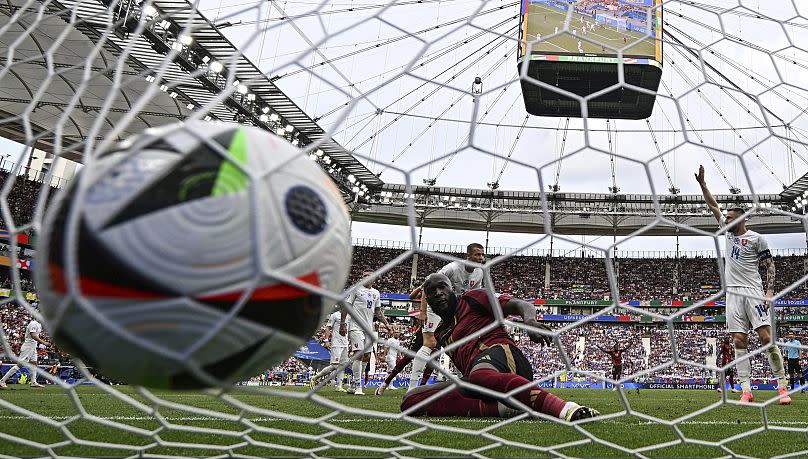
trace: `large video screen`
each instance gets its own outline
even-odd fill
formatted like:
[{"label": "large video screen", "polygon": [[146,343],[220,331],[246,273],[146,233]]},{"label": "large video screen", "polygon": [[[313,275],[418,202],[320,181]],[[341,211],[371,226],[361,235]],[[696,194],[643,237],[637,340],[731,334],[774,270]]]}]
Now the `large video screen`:
[{"label": "large video screen", "polygon": [[[661,63],[661,8],[652,8],[660,4],[660,0],[522,0],[521,11],[521,35],[520,58],[528,52],[528,43],[532,43],[532,54],[552,55],[615,56],[617,48],[623,48],[623,58],[648,58]],[[564,24],[570,8],[572,10],[569,28],[564,33]]]}]

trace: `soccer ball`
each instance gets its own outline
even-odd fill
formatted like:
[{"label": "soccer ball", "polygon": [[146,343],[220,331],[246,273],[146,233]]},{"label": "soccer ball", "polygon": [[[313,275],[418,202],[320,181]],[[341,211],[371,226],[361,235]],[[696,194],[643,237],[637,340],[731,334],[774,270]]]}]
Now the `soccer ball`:
[{"label": "soccer ball", "polygon": [[322,170],[288,142],[261,129],[221,123],[189,122],[146,131],[95,158],[52,203],[46,215],[38,252],[36,279],[46,328],[58,345],[108,377],[132,384],[163,388],[195,388],[227,385],[247,378],[287,358],[311,337],[335,302],[306,287],[311,286],[337,293],[344,288],[351,262],[349,217],[339,192]]}]

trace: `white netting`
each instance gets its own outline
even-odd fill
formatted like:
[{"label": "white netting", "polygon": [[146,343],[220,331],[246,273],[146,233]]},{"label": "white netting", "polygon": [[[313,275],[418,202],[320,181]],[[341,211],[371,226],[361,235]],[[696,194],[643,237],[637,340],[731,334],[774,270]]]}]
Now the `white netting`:
[{"label": "white netting", "polygon": [[[265,2],[87,1],[8,0],[0,4],[0,142],[4,180],[0,210],[8,242],[1,258],[9,273],[2,307],[4,361],[16,363],[22,325],[33,311],[34,287],[29,242],[41,228],[44,209],[65,172],[58,157],[90,163],[93,154],[146,128],[190,118],[260,125],[300,146],[335,179],[357,219],[408,223],[411,241],[397,249],[357,247],[349,290],[359,287],[362,268],[375,268],[378,282],[402,293],[434,269],[463,256],[455,247],[437,248],[419,244],[418,226],[543,233],[517,250],[489,250],[495,257],[484,266],[488,285],[522,296],[583,300],[599,294],[604,308],[553,328],[553,345],[543,350],[528,343],[518,323],[499,316],[499,322],[515,329],[541,382],[613,383],[591,342],[634,341],[621,382],[692,375],[710,378],[718,370],[711,352],[722,327],[687,328],[678,323],[725,294],[721,261],[679,261],[677,245],[675,264],[654,261],[620,264],[618,246],[647,235],[701,236],[715,255],[720,251],[726,229],[717,230],[690,175],[703,163],[722,206],[741,205],[765,230],[805,233],[803,184],[790,185],[808,169],[804,108],[808,104],[805,6],[786,2],[665,2],[650,8],[623,0],[535,1],[537,23],[557,24],[521,43],[518,1]],[[241,386],[188,394],[104,384],[77,360],[50,373],[38,368],[39,379],[54,384],[43,394],[12,390],[0,393],[0,456],[446,456],[799,456],[808,454],[806,418],[798,405],[785,412],[772,397],[755,408],[739,407],[732,394],[686,397],[680,392],[633,398],[629,390],[561,393],[603,412],[597,423],[569,423],[530,411],[508,419],[415,417],[399,411],[397,395],[353,397],[333,393],[331,388]],[[531,117],[522,103],[522,81],[555,92],[554,83],[535,80],[516,67],[517,56],[549,45],[570,53],[615,54],[620,83],[584,98],[562,90],[583,108],[614,88],[655,93],[623,83],[623,73],[651,43],[661,47],[663,72],[652,115],[647,121]],[[679,291],[697,271],[720,285],[699,285],[682,308],[649,309],[655,288],[622,283],[632,270],[659,273],[658,282]],[[777,298],[799,299],[806,278],[803,258],[780,257],[786,272],[777,276]],[[558,269],[586,271],[589,288],[570,282],[554,289],[544,281],[548,262]],[[598,316],[654,318],[656,325],[642,331],[597,325]],[[756,377],[765,377],[765,346],[750,352]],[[548,261],[554,245],[578,248],[574,256]],[[637,29],[655,24],[661,35],[649,40]],[[468,388],[449,368],[440,376]],[[471,192],[423,187],[419,184],[476,189]],[[384,337],[366,346],[385,352]],[[608,234],[582,243],[578,234]],[[297,377],[306,382],[309,370],[302,366]],[[414,356],[403,339],[399,352]]]}]

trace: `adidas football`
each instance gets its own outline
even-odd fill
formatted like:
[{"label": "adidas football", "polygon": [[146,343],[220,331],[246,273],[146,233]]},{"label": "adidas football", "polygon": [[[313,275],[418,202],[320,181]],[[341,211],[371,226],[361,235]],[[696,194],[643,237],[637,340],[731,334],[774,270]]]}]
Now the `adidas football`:
[{"label": "adidas football", "polygon": [[195,388],[228,385],[245,379],[287,358],[311,337],[335,302],[319,294],[323,291],[342,292],[348,275],[351,258],[349,217],[340,194],[328,176],[302,152],[279,137],[257,128],[197,121],[151,129],[97,156],[49,206],[39,241],[36,280],[46,327],[58,346],[108,377],[131,384],[164,388]]}]

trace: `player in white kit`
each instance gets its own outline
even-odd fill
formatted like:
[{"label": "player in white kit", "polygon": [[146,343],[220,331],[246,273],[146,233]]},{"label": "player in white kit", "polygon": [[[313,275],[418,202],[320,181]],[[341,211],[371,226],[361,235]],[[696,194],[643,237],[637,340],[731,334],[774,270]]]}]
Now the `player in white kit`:
[{"label": "player in white kit", "polygon": [[[410,384],[408,390],[412,390],[417,386],[430,355],[437,348],[437,342],[434,333],[440,324],[441,320],[439,316],[433,312],[421,294],[421,287],[417,287],[410,295],[411,300],[422,297],[420,314],[419,318],[422,323],[423,345],[418,351],[412,366],[410,377]],[[454,292],[459,295],[467,290],[485,288],[483,269],[455,261],[446,265],[438,271],[448,277],[452,284]],[[478,264],[483,264],[485,260],[485,249],[480,243],[472,243],[467,246],[466,260]]]},{"label": "player in white kit", "polygon": [[[398,355],[398,349],[401,345],[398,337],[398,333],[394,330],[391,336],[386,340],[385,344],[387,348],[386,358],[387,372],[391,372],[396,365]],[[394,386],[390,385],[388,388],[392,390],[398,389]]]},{"label": "player in white kit", "polygon": [[[751,363],[748,357],[748,333],[751,329],[756,331],[762,346],[770,345],[771,341],[771,322],[769,310],[774,292],[775,265],[766,240],[760,234],[746,229],[742,208],[732,208],[726,211],[726,215],[722,214],[717,202],[707,187],[704,175],[704,167],[700,166],[695,178],[701,187],[706,202],[712,213],[722,226],[731,226],[726,233],[725,267],[726,295],[726,318],[728,331],[732,334],[735,351],[735,359],[742,390],[741,402],[754,402],[750,384],[751,370]],[[773,373],[778,380],[779,404],[791,404],[782,356],[776,344],[767,348],[768,360]],[[763,283],[758,270],[761,261],[766,266],[766,288],[764,294]]]},{"label": "player in white kit", "polygon": [[[336,311],[331,314],[327,320],[326,325],[325,345],[330,351],[330,364],[311,378],[309,386],[313,388],[317,386],[321,379],[327,376],[329,380],[336,376],[336,391],[345,392],[343,385],[344,372],[346,364],[348,360],[348,337],[339,333],[341,315],[341,311]],[[346,321],[350,324],[350,317],[346,317]]]},{"label": "player in white kit", "polygon": [[[42,331],[42,327],[40,323],[32,318],[26,328],[24,341],[20,348],[19,359],[23,364],[28,363],[27,367],[29,368],[30,378],[30,387],[44,387],[36,382],[36,372],[35,370],[38,358],[37,353],[37,344],[45,346],[49,344],[39,336]],[[7,387],[6,382],[20,367],[19,362],[9,369],[0,380],[0,389],[4,389]]]},{"label": "player in white kit", "polygon": [[[341,309],[340,335],[348,329],[349,356],[353,361],[351,366],[353,375],[351,385],[347,392],[357,395],[364,395],[362,386],[361,373],[363,360],[370,358],[372,346],[365,346],[366,333],[372,332],[372,324],[374,316],[390,331],[390,326],[383,314],[379,291],[371,286],[374,280],[370,279],[362,286],[353,291],[347,298],[347,307],[351,308],[351,315],[352,321],[349,328],[347,322],[348,312],[345,306]],[[362,273],[364,278],[370,278],[375,272],[371,270],[366,270]]]}]

